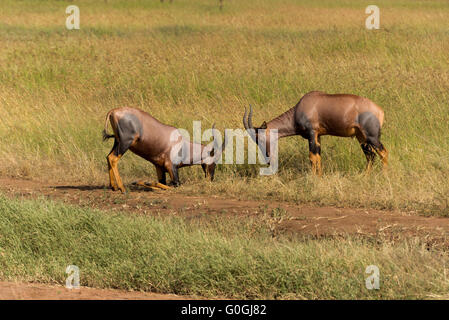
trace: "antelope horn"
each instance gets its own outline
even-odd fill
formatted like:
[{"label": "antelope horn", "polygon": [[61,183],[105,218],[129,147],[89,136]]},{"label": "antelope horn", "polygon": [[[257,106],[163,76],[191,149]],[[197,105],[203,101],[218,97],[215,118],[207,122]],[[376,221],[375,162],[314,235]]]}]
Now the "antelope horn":
[{"label": "antelope horn", "polygon": [[243,119],[243,124],[245,129],[248,130],[248,125],[246,117],[247,117],[247,110],[245,106],[245,111]]},{"label": "antelope horn", "polygon": [[256,138],[253,125],[252,124],[252,106],[250,105],[249,104],[250,110],[248,117],[247,119],[247,110],[245,107],[245,113],[243,118],[243,122],[244,126],[251,138],[255,141],[256,141]]},{"label": "antelope horn", "polygon": [[252,114],[253,112],[251,104],[250,106],[250,110],[248,118],[248,122],[249,128],[253,129],[251,128],[253,128],[252,121]]}]

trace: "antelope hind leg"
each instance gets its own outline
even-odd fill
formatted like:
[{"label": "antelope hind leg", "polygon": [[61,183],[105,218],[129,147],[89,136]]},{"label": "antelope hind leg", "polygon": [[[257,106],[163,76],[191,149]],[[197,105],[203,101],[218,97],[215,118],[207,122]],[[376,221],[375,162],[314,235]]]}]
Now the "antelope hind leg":
[{"label": "antelope hind leg", "polygon": [[367,162],[365,173],[369,173],[372,171],[372,167],[375,157],[375,153],[372,146],[370,144],[366,143],[360,143],[361,147],[365,155]]},{"label": "antelope hind leg", "polygon": [[383,170],[386,170],[388,166],[388,152],[386,148],[381,144],[383,143],[379,143],[379,146],[374,148],[376,149],[375,150],[381,159],[383,167]]},{"label": "antelope hind leg", "polygon": [[121,155],[117,156],[113,154],[115,153],[111,153],[108,157],[112,170],[114,176],[118,187],[118,189],[120,189],[122,193],[126,193],[126,190],[124,186],[118,171],[117,164],[118,162],[121,157]]},{"label": "antelope hind leg", "polygon": [[118,189],[115,179],[112,167],[110,163],[109,158],[107,158],[108,168],[109,175],[110,187],[111,187],[113,191],[117,191]]},{"label": "antelope hind leg", "polygon": [[118,188],[114,174],[113,169],[110,158],[111,155],[115,150],[118,144],[117,145],[117,140],[114,140],[114,144],[110,152],[106,158],[108,166],[109,179],[110,185],[110,189],[111,187],[113,191],[117,191],[118,189]]},{"label": "antelope hind leg", "polygon": [[321,156],[317,153],[309,152],[309,159],[311,163],[312,169],[312,173],[319,176],[323,176],[322,175]]},{"label": "antelope hind leg", "polygon": [[311,163],[312,169],[312,171],[315,175],[322,176],[321,155],[321,148],[320,137],[315,132],[311,132],[310,134],[309,143],[309,159]]}]

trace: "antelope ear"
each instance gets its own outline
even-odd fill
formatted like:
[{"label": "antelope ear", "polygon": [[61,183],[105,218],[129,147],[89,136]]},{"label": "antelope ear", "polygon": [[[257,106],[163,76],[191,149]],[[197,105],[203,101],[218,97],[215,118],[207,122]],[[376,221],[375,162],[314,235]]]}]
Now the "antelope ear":
[{"label": "antelope ear", "polygon": [[260,128],[263,129],[267,129],[267,123],[264,121]]}]

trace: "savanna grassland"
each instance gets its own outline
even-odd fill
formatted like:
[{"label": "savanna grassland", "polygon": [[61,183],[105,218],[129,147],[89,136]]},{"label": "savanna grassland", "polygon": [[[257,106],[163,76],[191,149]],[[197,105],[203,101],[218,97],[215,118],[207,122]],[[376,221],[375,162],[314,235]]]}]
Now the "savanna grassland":
[{"label": "savanna grassland", "polygon": [[[69,184],[108,185],[106,157],[113,143],[101,141],[106,112],[114,107],[131,106],[144,109],[161,121],[192,132],[192,120],[202,120],[203,131],[214,123],[221,132],[226,128],[242,128],[243,108],[253,105],[255,126],[269,120],[295,105],[304,94],[312,90],[362,95],[374,101],[386,111],[381,140],[390,152],[390,168],[383,174],[378,163],[370,176],[363,173],[365,158],[356,139],[322,137],[323,177],[317,178],[310,173],[307,142],[300,137],[283,138],[279,144],[279,172],[272,176],[259,176],[259,165],[219,165],[213,183],[204,180],[200,167],[180,169],[181,187],[168,192],[181,195],[277,201],[318,206],[335,206],[401,210],[410,214],[449,216],[449,3],[444,1],[397,1],[225,0],[221,11],[216,0],[175,0],[171,3],[154,0],[61,1],[1,0],[0,5],[0,177]],[[430,251],[427,243],[418,239],[343,238],[273,237],[263,222],[246,218],[193,221],[179,217],[146,216],[84,208],[43,199],[16,199],[0,194],[0,279],[64,284],[66,265],[77,264],[82,270],[81,285],[228,298],[362,299],[379,298],[447,298],[449,286],[446,276],[447,254],[444,248]],[[154,166],[129,152],[119,161],[119,170],[126,184],[138,179],[156,180]],[[365,290],[365,266],[378,265],[382,273],[381,290]],[[365,7],[373,3],[380,7],[380,30],[365,29]],[[66,30],[66,6],[76,4],[81,12],[81,30]]]},{"label": "savanna grassland", "polygon": [[[434,214],[447,214],[449,185],[449,58],[449,5],[442,1],[377,1],[381,11],[381,30],[365,30],[365,2],[353,1],[288,1],[226,1],[222,12],[214,0],[197,0],[162,4],[158,1],[75,1],[81,12],[81,29],[69,31],[65,27],[67,1],[2,1],[0,15],[0,100],[2,113],[0,127],[2,150],[1,174],[36,179],[56,177],[64,181],[107,182],[105,157],[112,143],[103,143],[100,138],[106,112],[113,107],[130,106],[143,108],[162,121],[192,131],[192,120],[202,120],[203,130],[216,122],[217,129],[240,128],[244,109],[248,104],[254,105],[256,125],[274,117],[296,104],[302,95],[314,89],[332,93],[351,93],[368,97],[384,108],[386,117],[382,140],[390,153],[390,169],[387,175],[375,173],[369,177],[362,175],[365,159],[356,140],[328,137],[323,138],[323,161],[325,176],[319,180],[310,175],[307,142],[299,137],[284,138],[280,144],[280,173],[270,177],[259,177],[258,166],[228,165],[219,167],[214,184],[204,183],[201,170],[197,167],[181,170],[182,187],[179,192],[194,194],[202,193],[235,197],[266,198],[321,204],[417,210]],[[136,156],[128,153],[119,166],[124,180],[130,182],[137,177],[156,178],[154,167]]]}]

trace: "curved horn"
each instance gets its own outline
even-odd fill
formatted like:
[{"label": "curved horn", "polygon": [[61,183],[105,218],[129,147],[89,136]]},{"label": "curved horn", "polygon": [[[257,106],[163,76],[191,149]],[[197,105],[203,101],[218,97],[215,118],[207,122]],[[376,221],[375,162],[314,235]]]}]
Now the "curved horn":
[{"label": "curved horn", "polygon": [[250,137],[256,142],[256,137],[252,123],[252,106],[250,105],[249,104],[250,110],[248,117],[249,118],[246,118],[247,114],[247,110],[245,107],[245,114],[243,119],[243,123]]},{"label": "curved horn", "polygon": [[249,128],[253,128],[252,121],[252,114],[253,112],[251,104],[250,106],[250,110],[248,118],[248,122]]},{"label": "curved horn", "polygon": [[247,117],[247,110],[245,106],[245,112],[243,118],[243,124],[245,129],[248,130],[248,125],[246,117]]}]

